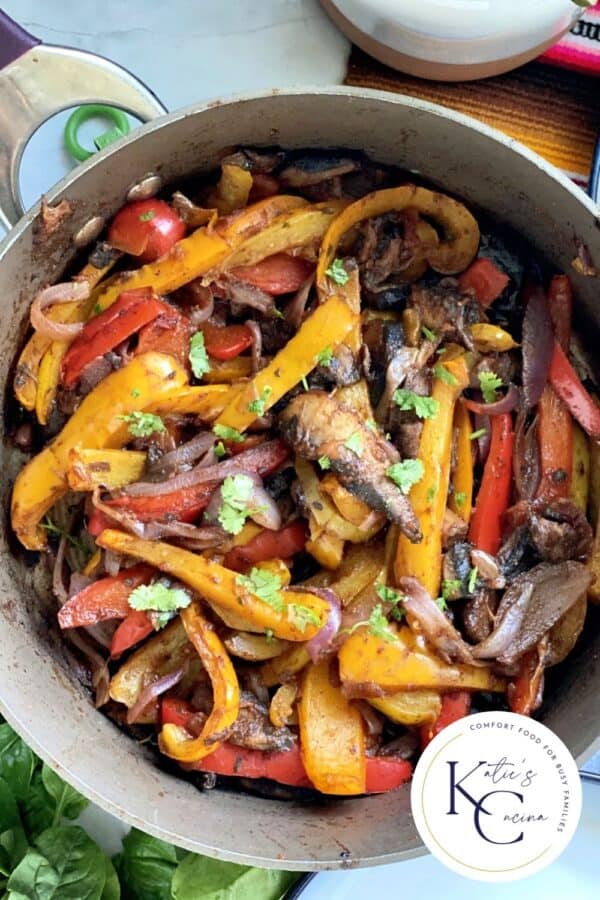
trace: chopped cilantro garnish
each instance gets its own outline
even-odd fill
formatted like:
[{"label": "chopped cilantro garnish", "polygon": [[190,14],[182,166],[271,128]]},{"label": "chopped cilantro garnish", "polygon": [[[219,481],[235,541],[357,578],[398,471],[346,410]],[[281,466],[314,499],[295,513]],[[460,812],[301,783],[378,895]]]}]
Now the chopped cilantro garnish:
[{"label": "chopped cilantro garnish", "polygon": [[322,470],[329,470],[331,467],[331,461],[329,457],[325,455],[323,455],[318,458],[318,464]]},{"label": "chopped cilantro garnish", "polygon": [[166,625],[174,613],[189,606],[191,602],[191,597],[184,589],[168,587],[159,581],[149,585],[140,585],[131,592],[128,598],[128,605],[135,610],[154,612],[160,614],[153,617],[153,623],[156,630],[158,630]]},{"label": "chopped cilantro garnish", "polygon": [[342,259],[336,257],[331,264],[326,270],[326,275],[338,285],[342,286],[346,284],[349,279],[349,275],[344,266]]},{"label": "chopped cilantro garnish", "polygon": [[214,448],[215,456],[219,459],[223,458],[226,454],[226,449],[222,441],[218,441]]},{"label": "chopped cilantro garnish", "polygon": [[388,642],[392,642],[396,640],[396,633],[389,627],[389,623],[383,611],[381,604],[377,604],[373,609],[368,621],[368,625],[369,629],[373,635]]},{"label": "chopped cilantro garnish", "polygon": [[486,428],[481,428],[471,433],[470,438],[469,438],[471,441],[479,439],[479,438],[484,436],[488,433]]},{"label": "chopped cilantro garnish", "polygon": [[424,472],[424,467],[421,459],[406,459],[387,468],[386,475],[399,487],[403,494],[408,494],[413,485],[419,482],[423,478]]},{"label": "chopped cilantro garnish", "polygon": [[376,433],[378,432],[378,428],[377,424],[375,420],[371,418],[370,418],[365,421],[365,423],[366,427],[371,431]]},{"label": "chopped cilantro garnish", "polygon": [[428,419],[432,418],[437,414],[439,407],[439,402],[431,396],[421,396],[409,390],[399,388],[394,392],[393,399],[396,405],[403,411],[414,411],[418,418],[423,419]]},{"label": "chopped cilantro garnish", "polygon": [[333,359],[333,352],[331,346],[327,346],[321,351],[316,355],[316,361],[317,365],[328,367],[330,366]]},{"label": "chopped cilantro garnish", "polygon": [[459,579],[446,579],[442,581],[442,597],[445,601],[453,596],[452,595],[462,587],[462,581]]},{"label": "chopped cilantro garnish", "polygon": [[144,222],[153,220],[156,214],[154,210],[149,210],[139,215],[139,221]]},{"label": "chopped cilantro garnish", "polygon": [[479,382],[485,403],[493,403],[496,398],[496,392],[503,384],[502,379],[492,371],[481,371],[478,375]]},{"label": "chopped cilantro garnish", "polygon": [[279,309],[275,307],[273,307],[272,312],[273,317],[280,319],[285,319],[285,316],[283,312]]},{"label": "chopped cilantro garnish", "polygon": [[470,594],[474,592],[478,576],[478,570],[477,565],[470,570],[467,583],[467,589]]},{"label": "chopped cilantro garnish", "polygon": [[271,395],[272,391],[271,387],[265,386],[262,391],[261,397],[251,401],[248,405],[248,411],[253,413],[260,417],[265,414],[269,396]]},{"label": "chopped cilantro garnish", "polygon": [[237,429],[223,425],[217,424],[213,426],[213,433],[218,437],[223,440],[231,441],[239,444],[245,440],[245,436],[240,433]]},{"label": "chopped cilantro garnish", "polygon": [[305,391],[307,392],[310,390],[308,382],[305,376],[300,380]]},{"label": "chopped cilantro garnish", "polygon": [[435,342],[438,338],[437,334],[432,330],[426,326],[423,325],[421,328],[421,332],[426,339],[431,342]]},{"label": "chopped cilantro garnish", "polygon": [[273,643],[275,639],[274,632],[272,629],[268,628],[266,629],[265,630],[265,637],[268,644],[269,644]]},{"label": "chopped cilantro garnish", "polygon": [[135,388],[131,390],[131,397],[135,399],[139,398],[141,395],[140,389]]},{"label": "chopped cilantro garnish", "polygon": [[441,611],[444,612],[448,609],[448,605],[445,597],[444,596],[440,596],[435,601]]},{"label": "chopped cilantro garnish", "polygon": [[95,315],[97,315],[103,312],[103,308],[101,304],[100,303],[96,303],[93,309],[94,316]]},{"label": "chopped cilantro garnish", "polygon": [[428,488],[426,495],[426,498],[428,503],[432,503],[434,499],[437,492],[437,488],[433,485]]},{"label": "chopped cilantro garnish", "polygon": [[166,428],[161,418],[155,414],[138,411],[133,411],[132,413],[120,416],[121,420],[128,422],[130,434],[135,437],[145,437],[155,433],[162,433],[166,432]]},{"label": "chopped cilantro garnish", "polygon": [[190,343],[190,349],[188,357],[191,365],[194,376],[199,379],[210,370],[210,364],[205,345],[204,335],[202,331],[198,331],[192,337]]},{"label": "chopped cilantro garnish", "polygon": [[458,491],[454,493],[454,498],[456,506],[460,509],[465,504],[467,497],[465,492]]},{"label": "chopped cilantro garnish", "polygon": [[437,364],[434,368],[434,373],[435,377],[447,384],[455,387],[458,383],[456,376],[451,372],[442,364]]},{"label": "chopped cilantro garnish", "polygon": [[222,503],[217,516],[219,522],[226,531],[235,535],[240,533],[247,519],[252,513],[253,509],[249,506],[254,487],[254,481],[247,475],[240,474],[226,477],[221,487],[221,493]]},{"label": "chopped cilantro garnish", "polygon": [[382,601],[396,604],[402,601],[404,595],[400,591],[381,583],[376,585],[376,592],[378,596]]},{"label": "chopped cilantro garnish", "polygon": [[363,438],[359,431],[355,431],[345,442],[344,447],[352,452],[358,456],[362,452],[363,448]]},{"label": "chopped cilantro garnish", "polygon": [[317,613],[308,607],[290,602],[287,607],[288,613],[288,617],[303,633],[309,625],[320,625],[321,621]]},{"label": "chopped cilantro garnish", "polygon": [[284,607],[284,603],[280,593],[282,586],[282,581],[277,575],[265,569],[253,567],[248,575],[236,575],[236,583],[254,595],[280,613]]}]

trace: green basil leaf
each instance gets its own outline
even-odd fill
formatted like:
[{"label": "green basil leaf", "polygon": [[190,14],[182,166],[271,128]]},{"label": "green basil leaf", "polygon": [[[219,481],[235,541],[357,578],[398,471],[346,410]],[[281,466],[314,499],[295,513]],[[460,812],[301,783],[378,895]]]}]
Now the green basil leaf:
[{"label": "green basil leaf", "polygon": [[35,758],[33,753],[8,724],[1,724],[0,729],[0,774],[7,782],[17,800],[24,799],[27,794],[35,766]]},{"label": "green basil leaf", "polygon": [[123,841],[123,852],[114,860],[122,884],[124,900],[171,900],[171,882],[178,863],[177,852],[175,847],[133,828]]},{"label": "green basil leaf", "polygon": [[121,896],[121,890],[116,870],[111,860],[105,857],[104,861],[106,878],[103,891],[101,895],[101,900],[120,900]]},{"label": "green basil leaf", "polygon": [[34,772],[28,793],[25,799],[19,803],[19,808],[24,827],[30,841],[34,841],[41,833],[52,826],[56,807],[56,803],[45,788],[42,779],[41,769]]},{"label": "green basil leaf", "polygon": [[300,877],[298,874],[275,870],[257,869],[217,860],[190,853],[179,866],[173,877],[172,888],[172,900],[247,900],[247,898],[260,898],[260,900],[280,900],[292,884]]},{"label": "green basil leaf", "polygon": [[53,823],[58,824],[61,818],[76,819],[88,805],[88,801],[75,789],[68,784],[48,766],[44,764],[42,768],[42,780],[44,787],[55,803]]}]

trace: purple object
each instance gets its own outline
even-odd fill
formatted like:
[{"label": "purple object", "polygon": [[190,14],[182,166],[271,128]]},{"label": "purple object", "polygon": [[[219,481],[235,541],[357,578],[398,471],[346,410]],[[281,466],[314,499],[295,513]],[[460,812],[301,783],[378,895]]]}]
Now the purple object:
[{"label": "purple object", "polygon": [[27,51],[41,42],[22,28],[0,9],[0,69],[8,65],[21,56]]}]

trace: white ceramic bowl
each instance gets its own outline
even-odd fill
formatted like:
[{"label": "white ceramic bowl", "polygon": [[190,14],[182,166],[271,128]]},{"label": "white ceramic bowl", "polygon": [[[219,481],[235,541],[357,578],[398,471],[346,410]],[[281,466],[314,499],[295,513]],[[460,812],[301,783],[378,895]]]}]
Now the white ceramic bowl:
[{"label": "white ceramic bowl", "polygon": [[322,0],[323,5],[332,19],[349,38],[368,53],[388,65],[405,72],[424,78],[449,81],[474,79],[492,76],[519,66],[540,54],[571,28],[583,10],[570,0]]}]

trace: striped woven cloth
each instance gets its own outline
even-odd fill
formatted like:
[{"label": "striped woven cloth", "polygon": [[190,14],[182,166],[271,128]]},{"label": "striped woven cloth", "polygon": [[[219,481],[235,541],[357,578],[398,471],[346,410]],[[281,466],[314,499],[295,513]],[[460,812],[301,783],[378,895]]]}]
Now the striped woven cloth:
[{"label": "striped woven cloth", "polygon": [[477,118],[517,139],[563,170],[581,186],[587,187],[595,142],[600,130],[600,79],[535,61],[506,74],[479,81],[456,83],[425,81],[392,70],[353,47],[349,61],[345,84],[391,91],[406,94],[445,106]]}]

